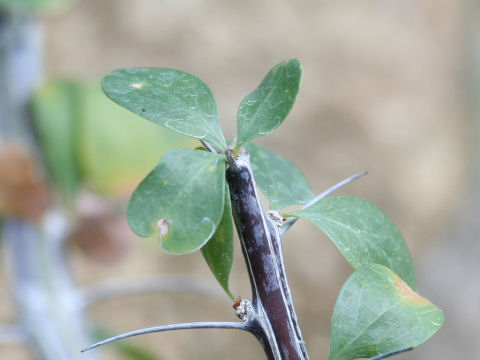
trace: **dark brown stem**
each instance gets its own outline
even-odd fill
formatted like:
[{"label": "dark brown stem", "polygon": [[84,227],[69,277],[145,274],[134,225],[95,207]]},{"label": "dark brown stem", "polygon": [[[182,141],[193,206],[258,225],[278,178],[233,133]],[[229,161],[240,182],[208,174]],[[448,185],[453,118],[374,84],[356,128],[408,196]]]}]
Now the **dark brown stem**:
[{"label": "dark brown stem", "polygon": [[253,174],[251,170],[248,154],[241,154],[235,159],[231,153],[227,153],[229,164],[227,172],[227,179],[230,189],[234,221],[239,235],[252,286],[252,304],[258,318],[258,323],[264,333],[263,339],[268,343],[262,343],[269,359],[293,360],[308,359],[308,357],[300,331],[292,302],[283,264],[279,234],[274,225],[264,214],[257,196]]}]

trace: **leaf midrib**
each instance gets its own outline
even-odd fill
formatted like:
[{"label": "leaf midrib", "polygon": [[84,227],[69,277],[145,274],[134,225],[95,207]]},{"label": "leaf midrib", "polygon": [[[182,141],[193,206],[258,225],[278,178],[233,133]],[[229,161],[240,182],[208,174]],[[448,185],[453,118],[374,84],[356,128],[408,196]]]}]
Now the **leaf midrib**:
[{"label": "leaf midrib", "polygon": [[391,311],[400,304],[400,301],[398,301],[394,303],[388,308],[380,314],[374,319],[364,328],[362,332],[358,334],[351,340],[342,347],[334,358],[330,358],[327,360],[334,360],[336,359],[348,350],[348,347],[352,344],[360,337],[372,326],[382,317],[386,314]]},{"label": "leaf midrib", "polygon": [[[214,144],[221,147],[226,147],[225,140],[223,137],[218,136],[217,129],[210,125],[210,123],[206,120],[204,116],[195,111],[191,110],[189,106],[177,106],[180,105],[187,105],[186,101],[183,101],[181,97],[172,93],[170,87],[174,84],[180,80],[176,80],[173,84],[168,87],[164,92],[169,98],[175,100],[174,104],[182,111],[186,111],[188,114],[193,115],[194,118],[200,119],[202,123],[208,130],[206,136],[200,137],[194,136],[200,139],[205,139],[209,137],[210,131],[214,140],[219,143]],[[137,93],[139,97],[142,97],[147,100],[155,102],[158,102],[158,98],[157,100],[151,92],[151,94],[145,93],[141,90]],[[214,117],[214,121],[219,123],[218,110]],[[165,126],[167,121],[162,119],[161,124]],[[143,114],[138,113],[136,114],[144,117]],[[174,120],[178,121],[178,119],[169,119]],[[182,133],[176,129],[175,131]]]},{"label": "leaf midrib", "polygon": [[[176,208],[179,201],[183,197],[180,195],[184,195],[188,191],[185,189],[192,189],[192,185],[200,175],[202,175],[204,171],[203,170],[209,166],[212,162],[216,162],[221,159],[219,158],[215,158],[210,161],[204,162],[205,166],[195,173],[194,176],[190,177],[189,181],[183,186],[181,191],[176,194],[173,201],[170,205],[171,208]],[[222,185],[225,186],[225,184]],[[216,170],[217,172],[217,167]],[[220,218],[221,220],[221,215]]]}]

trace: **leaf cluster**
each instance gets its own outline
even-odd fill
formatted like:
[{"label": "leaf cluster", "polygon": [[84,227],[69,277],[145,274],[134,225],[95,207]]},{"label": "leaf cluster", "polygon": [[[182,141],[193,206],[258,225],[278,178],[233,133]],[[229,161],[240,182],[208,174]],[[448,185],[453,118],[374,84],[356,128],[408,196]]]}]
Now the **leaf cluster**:
[{"label": "leaf cluster", "polygon": [[139,236],[159,235],[164,250],[173,254],[186,254],[201,249],[207,263],[220,284],[233,300],[228,281],[233,258],[233,224],[229,189],[225,179],[227,156],[235,156],[240,152],[249,152],[257,185],[269,201],[270,209],[279,211],[293,205],[304,207],[281,213],[284,219],[302,218],[311,221],[326,234],[353,268],[354,272],[343,286],[334,309],[329,359],[346,360],[390,354],[419,345],[435,333],[443,323],[443,312],[415,292],[416,288],[415,274],[410,254],[400,233],[394,224],[378,207],[364,199],[348,196],[317,198],[301,171],[290,161],[251,141],[271,132],[281,124],[290,112],[300,88],[302,71],[299,61],[294,59],[279,64],[272,68],[258,87],[244,98],[237,113],[237,137],[227,141],[222,133],[215,98],[206,84],[193,75],[177,70],[162,68],[129,68],[116,70],[103,79],[103,89],[109,98],[134,113],[155,123],[200,140],[204,146],[199,149],[177,149],[166,154],[135,190],[130,201],[127,216],[132,230]]}]

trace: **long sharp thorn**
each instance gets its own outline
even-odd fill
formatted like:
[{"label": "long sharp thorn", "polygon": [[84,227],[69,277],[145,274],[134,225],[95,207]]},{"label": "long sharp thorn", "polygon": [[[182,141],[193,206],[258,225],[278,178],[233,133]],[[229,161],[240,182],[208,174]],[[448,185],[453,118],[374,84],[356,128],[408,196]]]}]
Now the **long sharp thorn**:
[{"label": "long sharp thorn", "polygon": [[[365,171],[360,173],[353,175],[343,180],[329,188],[308,202],[302,209],[305,209],[313,205],[319,201],[323,199],[335,191],[346,185],[363,176],[369,172]],[[299,218],[297,217],[290,217],[284,224],[280,232],[280,236],[283,237],[284,235],[290,228]]]},{"label": "long sharp thorn", "polygon": [[304,209],[308,208],[329,195],[335,191],[348,184],[361,177],[365,176],[365,175],[369,172],[366,171],[359,173],[351,176],[351,177],[345,179],[334,185],[308,202],[303,208]]},{"label": "long sharp thorn", "polygon": [[216,328],[231,329],[248,330],[249,326],[248,322],[197,322],[193,323],[184,323],[158,326],[154,327],[146,328],[125,333],[112,337],[96,343],[86,348],[81,350],[82,353],[103,345],[123,339],[135,336],[140,335],[158,332],[177,330],[192,329],[207,329]]}]

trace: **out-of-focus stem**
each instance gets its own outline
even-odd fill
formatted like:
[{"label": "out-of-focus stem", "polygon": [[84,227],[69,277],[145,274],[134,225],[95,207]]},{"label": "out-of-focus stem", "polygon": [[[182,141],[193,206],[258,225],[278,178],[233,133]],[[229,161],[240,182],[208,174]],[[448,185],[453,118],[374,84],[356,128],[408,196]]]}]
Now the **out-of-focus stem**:
[{"label": "out-of-focus stem", "polygon": [[[19,324],[26,337],[29,344],[35,351],[36,358],[45,360],[80,359],[79,349],[87,341],[88,333],[84,323],[84,315],[79,301],[80,297],[70,276],[69,268],[65,262],[65,241],[68,231],[68,223],[62,214],[52,211],[37,221],[4,218],[2,232],[9,268],[9,281],[18,310]],[[41,22],[32,15],[15,15],[2,12],[0,18],[0,133],[8,142],[14,142],[35,151],[34,133],[31,124],[28,104],[31,96],[43,77],[43,34]],[[81,360],[94,359],[90,355]]]},{"label": "out-of-focus stem", "polygon": [[59,213],[51,213],[46,215],[41,225],[35,225],[22,221],[9,220],[4,222],[3,233],[7,247],[7,253],[10,264],[10,269],[12,289],[17,307],[22,328],[26,335],[29,342],[34,348],[38,357],[47,360],[70,359],[86,360],[92,357],[80,357],[78,350],[88,341],[87,331],[79,295],[71,278],[65,262],[64,251],[64,240],[67,230],[65,221]]},{"label": "out-of-focus stem", "polygon": [[14,325],[0,325],[0,344],[16,344],[23,343],[27,341],[27,337],[21,326],[18,324]]}]

